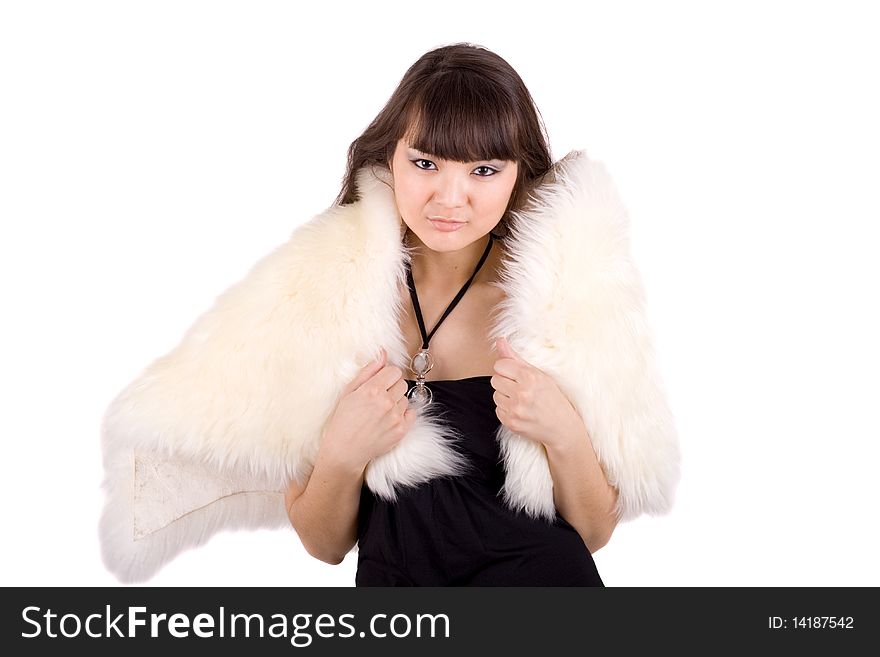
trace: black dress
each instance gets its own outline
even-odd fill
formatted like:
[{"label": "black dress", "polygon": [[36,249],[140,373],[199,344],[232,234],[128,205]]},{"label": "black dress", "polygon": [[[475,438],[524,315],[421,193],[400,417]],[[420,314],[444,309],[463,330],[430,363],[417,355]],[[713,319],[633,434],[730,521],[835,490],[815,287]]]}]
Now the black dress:
[{"label": "black dress", "polygon": [[432,479],[417,486],[398,489],[397,501],[389,503],[376,496],[366,485],[362,487],[358,523],[358,560],[355,586],[604,586],[592,557],[577,531],[557,513],[554,524],[508,508],[498,494],[504,480],[504,469],[495,435],[500,423],[496,415],[489,375],[456,380],[427,381],[443,421],[453,424],[462,438],[455,448],[466,454],[472,467],[469,474]]}]

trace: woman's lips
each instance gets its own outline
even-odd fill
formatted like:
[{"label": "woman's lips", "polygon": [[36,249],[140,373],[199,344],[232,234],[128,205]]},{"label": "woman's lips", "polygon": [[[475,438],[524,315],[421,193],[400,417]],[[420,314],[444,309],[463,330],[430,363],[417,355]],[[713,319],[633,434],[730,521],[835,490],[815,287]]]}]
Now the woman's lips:
[{"label": "woman's lips", "polygon": [[450,221],[441,219],[429,218],[434,228],[442,232],[453,232],[464,226],[467,222]]}]

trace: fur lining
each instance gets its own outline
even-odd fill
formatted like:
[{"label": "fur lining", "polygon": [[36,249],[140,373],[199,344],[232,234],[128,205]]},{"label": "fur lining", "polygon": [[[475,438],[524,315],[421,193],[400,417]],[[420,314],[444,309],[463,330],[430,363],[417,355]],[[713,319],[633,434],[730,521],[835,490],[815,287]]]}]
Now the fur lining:
[{"label": "fur lining", "polygon": [[[311,473],[323,426],[347,381],[384,346],[390,363],[403,367],[408,359],[398,321],[408,253],[401,240],[401,226],[388,169],[373,166],[357,172],[358,203],[331,207],[296,229],[288,242],[271,252],[202,314],[170,353],[156,360],[111,402],[102,425],[106,503],[100,526],[104,563],[121,581],[144,581],[180,551],[201,544],[221,529],[289,526],[281,494],[290,478],[302,481]],[[679,476],[679,451],[674,425],[654,362],[641,281],[629,255],[627,215],[603,166],[576,150],[555,165],[552,175],[533,192],[529,205],[513,217],[500,284],[508,296],[497,310],[491,338],[505,336],[526,360],[553,376],[583,418],[608,481],[619,489],[618,515],[621,520],[669,511]],[[425,412],[396,448],[369,463],[364,476],[369,489],[392,501],[401,486],[413,486],[433,478],[460,474],[468,465],[454,448],[455,430]],[[498,434],[506,475],[503,500],[511,507],[548,521],[555,515],[549,466],[543,446],[500,427]]]}]

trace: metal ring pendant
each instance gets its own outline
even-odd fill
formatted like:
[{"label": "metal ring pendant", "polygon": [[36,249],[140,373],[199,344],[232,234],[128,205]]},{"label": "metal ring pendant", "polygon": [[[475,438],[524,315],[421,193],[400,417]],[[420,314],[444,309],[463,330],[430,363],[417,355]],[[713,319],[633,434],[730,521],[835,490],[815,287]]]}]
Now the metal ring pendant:
[{"label": "metal ring pendant", "polygon": [[425,385],[425,376],[434,367],[434,362],[427,348],[422,348],[411,359],[409,367],[410,371],[416,376],[415,386],[410,389],[407,393],[408,399],[419,406],[430,404],[433,398],[433,392]]}]

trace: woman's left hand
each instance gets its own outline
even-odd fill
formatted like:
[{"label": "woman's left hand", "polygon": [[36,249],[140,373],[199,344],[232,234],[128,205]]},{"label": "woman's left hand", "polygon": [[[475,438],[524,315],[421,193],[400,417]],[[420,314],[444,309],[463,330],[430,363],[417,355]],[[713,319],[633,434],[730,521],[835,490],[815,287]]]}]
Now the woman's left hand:
[{"label": "woman's left hand", "polygon": [[493,398],[496,405],[496,414],[501,422],[515,434],[543,443],[546,447],[559,446],[563,443],[585,433],[583,421],[573,406],[551,377],[522,359],[510,346],[503,336],[495,341],[499,356],[494,365],[495,374],[490,380],[495,391]]}]

